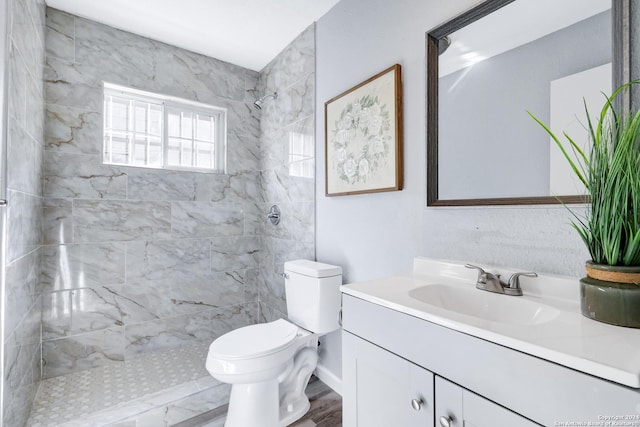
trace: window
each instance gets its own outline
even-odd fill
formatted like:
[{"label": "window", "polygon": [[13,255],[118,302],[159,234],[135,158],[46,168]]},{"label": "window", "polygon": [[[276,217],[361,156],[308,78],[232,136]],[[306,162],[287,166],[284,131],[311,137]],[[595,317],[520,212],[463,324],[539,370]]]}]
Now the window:
[{"label": "window", "polygon": [[289,132],[289,175],[299,177],[313,178],[314,174],[314,138],[312,135],[295,132]]},{"label": "window", "polygon": [[154,168],[198,170],[205,171],[224,172],[225,167],[226,129],[226,109],[185,100],[126,88],[105,83],[104,92],[104,130],[103,163],[108,164]]}]

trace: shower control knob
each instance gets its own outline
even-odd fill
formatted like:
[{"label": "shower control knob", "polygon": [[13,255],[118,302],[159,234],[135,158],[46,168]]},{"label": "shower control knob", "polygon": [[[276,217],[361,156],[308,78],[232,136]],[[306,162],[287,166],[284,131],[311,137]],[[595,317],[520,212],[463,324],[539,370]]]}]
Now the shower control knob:
[{"label": "shower control knob", "polygon": [[422,398],[418,398],[420,399],[413,399],[411,400],[411,404],[412,408],[416,411],[420,411],[424,402]]},{"label": "shower control knob", "polygon": [[276,205],[272,205],[267,215],[267,219],[273,224],[271,225],[277,226],[279,223],[281,219],[281,212],[278,206]]}]

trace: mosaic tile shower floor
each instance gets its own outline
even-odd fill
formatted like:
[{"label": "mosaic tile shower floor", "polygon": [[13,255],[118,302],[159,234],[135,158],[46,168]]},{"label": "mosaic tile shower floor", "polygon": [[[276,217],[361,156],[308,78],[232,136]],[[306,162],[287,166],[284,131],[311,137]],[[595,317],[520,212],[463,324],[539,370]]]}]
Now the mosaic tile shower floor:
[{"label": "mosaic tile shower floor", "polygon": [[[191,391],[200,391],[208,387],[220,385],[207,373],[204,363],[208,348],[208,342],[160,352],[151,353],[122,363],[99,367],[42,381],[26,427],[37,427],[87,425],[110,425],[108,419],[113,419],[114,415],[109,413],[109,408],[116,408],[120,413],[120,420],[127,419],[127,412],[132,416],[153,408],[153,404],[163,403],[157,394],[172,389],[177,397],[185,397],[176,392],[176,387],[191,382],[199,386],[193,390],[182,387],[182,394],[187,394]],[[143,398],[152,395],[156,401],[151,404]],[[90,421],[92,416],[98,419],[102,418],[105,423]],[[104,411],[104,417],[96,416]]]}]

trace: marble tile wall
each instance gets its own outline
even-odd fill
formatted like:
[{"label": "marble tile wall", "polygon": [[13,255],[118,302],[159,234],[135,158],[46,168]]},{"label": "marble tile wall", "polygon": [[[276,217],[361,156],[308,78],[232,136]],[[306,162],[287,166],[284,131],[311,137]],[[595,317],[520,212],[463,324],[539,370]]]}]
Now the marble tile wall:
[{"label": "marble tile wall", "polygon": [[260,261],[261,278],[259,282],[260,314],[262,322],[286,316],[286,305],[284,283],[282,276],[284,261],[301,258],[315,260],[315,106],[315,24],[312,24],[261,71],[258,86],[263,94],[277,92],[278,99],[266,101],[261,113],[260,128],[260,192],[263,212],[267,211],[272,204],[277,204],[283,212],[279,226],[273,226],[269,223],[264,225]]},{"label": "marble tile wall", "polygon": [[42,301],[39,286],[39,261],[43,230],[42,199],[42,185],[44,138],[44,115],[43,82],[45,9],[44,0],[9,0],[9,47],[7,169],[8,210],[7,215],[7,249],[5,305],[0,312],[4,318],[4,348],[2,420],[3,425],[20,427],[25,423],[34,400],[40,375],[40,322]]},{"label": "marble tile wall", "polygon": [[[128,33],[47,7],[46,14],[46,59],[45,70],[46,118],[43,185],[44,238],[39,285],[43,293],[42,352],[45,378],[114,363],[145,353],[200,341],[210,341],[226,331],[258,321],[263,211],[260,182],[260,115],[251,107],[257,92],[258,73],[224,62]],[[100,158],[102,143],[102,87],[103,81],[225,107],[228,111],[228,162],[226,174],[168,171],[103,165]]]}]

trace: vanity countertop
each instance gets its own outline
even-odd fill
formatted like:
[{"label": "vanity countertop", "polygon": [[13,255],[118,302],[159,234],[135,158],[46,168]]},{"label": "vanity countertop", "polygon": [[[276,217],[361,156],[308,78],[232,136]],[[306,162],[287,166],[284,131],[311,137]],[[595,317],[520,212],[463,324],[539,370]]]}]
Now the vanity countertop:
[{"label": "vanity countertop", "polygon": [[[415,258],[414,273],[343,285],[340,289],[343,293],[482,339],[592,375],[634,388],[640,388],[640,329],[619,327],[597,322],[582,316],[579,301],[579,279],[559,276],[541,275],[537,279],[521,277],[524,296],[511,296],[494,294],[489,298],[504,298],[506,303],[512,298],[522,298],[528,305],[537,304],[553,308],[553,316],[538,323],[524,324],[515,324],[498,320],[501,314],[491,314],[493,319],[483,318],[449,310],[413,297],[416,290],[433,284],[466,291],[470,288],[475,292],[486,292],[475,289],[476,273],[460,264],[423,258]],[[515,271],[499,268],[486,268],[490,271],[497,271],[506,275]]]}]

